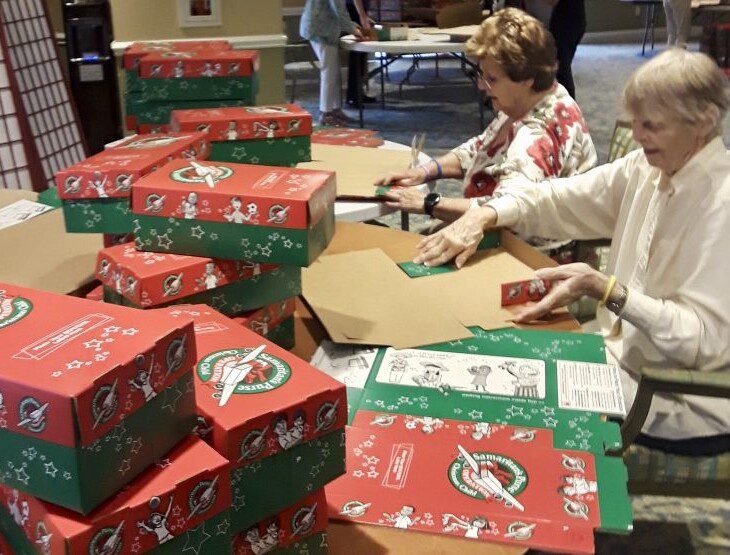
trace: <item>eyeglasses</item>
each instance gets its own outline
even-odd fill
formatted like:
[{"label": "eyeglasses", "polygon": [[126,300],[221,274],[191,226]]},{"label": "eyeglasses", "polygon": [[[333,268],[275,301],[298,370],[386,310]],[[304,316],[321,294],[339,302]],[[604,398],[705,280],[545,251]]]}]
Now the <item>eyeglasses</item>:
[{"label": "eyeglasses", "polygon": [[477,79],[479,79],[486,87],[491,89],[491,85],[484,74],[484,73],[480,67],[477,67],[475,71]]}]

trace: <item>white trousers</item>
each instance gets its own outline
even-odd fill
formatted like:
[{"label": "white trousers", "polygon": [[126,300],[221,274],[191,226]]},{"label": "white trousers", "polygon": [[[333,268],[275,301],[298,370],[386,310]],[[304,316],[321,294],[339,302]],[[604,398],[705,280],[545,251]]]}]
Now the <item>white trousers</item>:
[{"label": "white trousers", "polygon": [[316,41],[311,41],[311,45],[321,65],[320,74],[320,100],[319,107],[321,112],[325,113],[342,107],[341,76],[339,52],[339,47],[336,45],[329,45]]},{"label": "white trousers", "polygon": [[686,47],[690,32],[691,26],[691,0],[663,0],[664,7],[666,15],[668,38],[668,45],[673,46]]}]

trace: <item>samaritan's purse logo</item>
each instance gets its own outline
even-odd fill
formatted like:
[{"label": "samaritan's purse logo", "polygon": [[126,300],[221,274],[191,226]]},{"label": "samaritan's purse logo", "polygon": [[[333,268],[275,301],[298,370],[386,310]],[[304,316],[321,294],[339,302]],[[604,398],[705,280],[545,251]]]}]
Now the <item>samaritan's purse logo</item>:
[{"label": "samaritan's purse logo", "polygon": [[32,303],[29,300],[22,297],[10,297],[5,295],[5,291],[0,290],[0,329],[7,327],[18,322],[30,313],[33,307]]},{"label": "samaritan's purse logo", "polygon": [[255,349],[251,348],[236,348],[212,352],[200,360],[196,368],[199,378],[204,382],[213,381],[217,389],[223,389],[227,387],[233,387],[233,393],[242,394],[249,394],[264,393],[279,388],[288,381],[291,376],[291,370],[288,364],[282,360],[265,352],[261,352],[250,361],[247,356]]},{"label": "samaritan's purse logo", "polygon": [[[508,457],[498,454],[486,452],[471,452],[473,459],[480,465],[482,478],[490,472],[494,477],[509,494],[516,496],[524,490],[528,482],[528,476],[524,468],[514,460]],[[494,493],[475,480],[474,471],[463,458],[459,457],[449,465],[448,474],[451,484],[462,493],[476,499],[487,499],[495,497]]]},{"label": "samaritan's purse logo", "polygon": [[192,184],[206,184],[206,177],[210,176],[215,182],[230,178],[234,173],[232,169],[226,166],[216,165],[205,165],[198,163],[195,166],[191,165],[175,170],[170,173],[170,178],[178,182]]}]

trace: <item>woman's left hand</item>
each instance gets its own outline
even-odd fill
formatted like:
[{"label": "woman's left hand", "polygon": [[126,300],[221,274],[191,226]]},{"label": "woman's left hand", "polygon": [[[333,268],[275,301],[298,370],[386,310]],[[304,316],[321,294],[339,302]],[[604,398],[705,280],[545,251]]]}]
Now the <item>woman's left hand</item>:
[{"label": "woman's left hand", "polygon": [[536,271],[536,277],[555,282],[550,292],[536,304],[524,309],[516,315],[514,321],[518,323],[525,323],[536,320],[554,309],[566,306],[585,295],[598,299],[602,298],[608,282],[608,277],[584,263],[574,263],[551,268],[544,268]]},{"label": "woman's left hand", "polygon": [[410,187],[393,187],[382,195],[387,199],[386,205],[409,213],[418,214],[424,214],[424,200],[426,195],[416,188]]}]

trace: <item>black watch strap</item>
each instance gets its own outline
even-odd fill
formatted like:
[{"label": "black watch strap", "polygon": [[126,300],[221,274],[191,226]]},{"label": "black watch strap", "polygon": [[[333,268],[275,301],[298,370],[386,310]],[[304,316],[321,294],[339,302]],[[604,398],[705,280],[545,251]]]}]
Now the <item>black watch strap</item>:
[{"label": "black watch strap", "polygon": [[431,192],[425,196],[424,201],[424,213],[430,217],[433,217],[433,212],[436,206],[441,200],[441,196],[439,193]]}]

